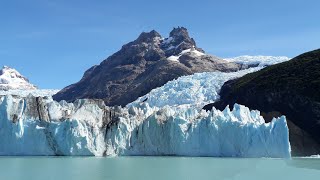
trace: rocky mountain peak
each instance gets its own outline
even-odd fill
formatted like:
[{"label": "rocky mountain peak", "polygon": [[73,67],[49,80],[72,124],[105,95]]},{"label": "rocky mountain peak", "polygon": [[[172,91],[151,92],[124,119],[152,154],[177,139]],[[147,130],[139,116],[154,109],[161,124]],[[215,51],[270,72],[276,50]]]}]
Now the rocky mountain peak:
[{"label": "rocky mountain peak", "polygon": [[221,59],[205,54],[203,50],[197,47],[195,41],[190,37],[186,28],[182,27],[172,29],[168,38],[163,39],[159,33],[154,30],[141,33],[137,39],[122,46],[120,50],[109,57],[97,66],[91,68],[85,72],[83,77],[80,81],[65,88],[52,97],[56,100],[74,101],[82,98],[103,99],[107,105],[125,105],[144,95],[153,89],[159,87],[172,80],[179,77],[199,72],[205,72],[218,71],[229,72],[239,70],[240,66],[234,63],[229,63]]},{"label": "rocky mountain peak", "polygon": [[146,43],[152,43],[154,40],[161,39],[161,36],[157,31],[153,30],[149,32],[142,32],[137,39],[136,42],[139,43],[145,42]]},{"label": "rocky mountain peak", "polygon": [[3,66],[3,67],[0,71],[0,90],[20,89],[32,90],[37,88],[33,85],[29,83],[29,80],[25,77],[23,76],[16,70],[7,66]]},{"label": "rocky mountain peak", "polygon": [[183,50],[189,49],[193,49],[193,48],[199,51],[204,53],[204,51],[196,46],[196,43],[193,38],[190,37],[188,31],[185,27],[177,27],[172,30],[169,35],[169,38],[167,38],[162,42],[161,47],[165,52],[167,57],[169,56],[176,55],[180,54]]},{"label": "rocky mountain peak", "polygon": [[[156,61],[167,58],[171,56],[175,56],[181,54],[185,50],[191,49],[196,50],[200,52],[205,53],[202,49],[197,47],[194,39],[190,37],[188,32],[186,28],[182,27],[177,27],[172,30],[169,34],[169,38],[163,38],[157,31],[153,30],[149,32],[142,32],[137,39],[122,46],[121,50],[116,53],[108,58],[103,64],[112,64],[112,66],[116,66],[120,64],[124,65],[125,64],[129,65],[130,64],[144,64],[144,61]],[[119,59],[123,60],[120,63]]]},{"label": "rocky mountain peak", "polygon": [[190,39],[188,31],[185,27],[177,27],[179,28],[175,28],[170,32],[169,37],[177,38],[186,39]]}]

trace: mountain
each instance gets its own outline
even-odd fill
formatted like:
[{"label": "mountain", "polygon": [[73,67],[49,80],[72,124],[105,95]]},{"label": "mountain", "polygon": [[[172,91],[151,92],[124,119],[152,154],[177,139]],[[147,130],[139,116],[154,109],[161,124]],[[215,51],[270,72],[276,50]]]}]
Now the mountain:
[{"label": "mountain", "polygon": [[31,84],[27,78],[23,76],[16,70],[7,66],[4,66],[0,71],[0,91],[17,90],[34,90],[38,88],[35,85]]},{"label": "mountain", "polygon": [[190,37],[186,28],[182,27],[172,29],[168,38],[162,38],[160,34],[156,31],[144,32],[135,40],[123,46],[120,50],[103,61],[100,65],[94,66],[87,70],[80,81],[65,88],[52,97],[57,101],[64,100],[71,102],[82,98],[99,99],[103,99],[108,106],[119,105],[124,106],[149,92],[153,89],[161,86],[169,81],[185,75],[190,75],[199,72],[219,71],[226,72],[238,71],[242,66],[232,62],[228,62],[222,59],[206,54],[202,49],[197,47],[194,39]]},{"label": "mountain", "polygon": [[207,105],[203,108],[209,110],[214,106],[219,109],[223,109],[228,105],[232,106],[235,102],[245,105],[251,109],[257,109],[261,111],[267,121],[272,117],[284,115],[287,117],[290,135],[290,139],[293,155],[311,155],[320,153],[320,65],[320,49],[318,49],[298,56],[289,61],[267,67],[259,71],[244,76],[235,80],[230,80],[224,84],[220,92],[221,100],[215,103]]}]

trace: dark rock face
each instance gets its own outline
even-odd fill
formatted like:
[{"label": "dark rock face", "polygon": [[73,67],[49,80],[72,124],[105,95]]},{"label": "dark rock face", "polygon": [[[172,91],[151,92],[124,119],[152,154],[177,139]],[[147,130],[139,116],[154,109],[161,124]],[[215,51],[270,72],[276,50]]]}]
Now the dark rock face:
[{"label": "dark rock face", "polygon": [[265,117],[272,112],[277,112],[286,116],[292,125],[289,125],[290,141],[293,146],[293,154],[300,155],[320,154],[320,66],[320,49],[303,54],[287,62],[271,66],[257,72],[249,74],[238,79],[229,81],[225,83],[220,92],[221,101],[205,106],[204,109],[210,110],[214,106],[219,109],[224,109],[227,104],[231,106],[235,103],[243,104],[252,109],[257,109],[263,112]]},{"label": "dark rock face", "polygon": [[[110,56],[99,65],[93,67],[86,71],[83,77],[78,83],[68,86],[52,97],[57,101],[64,100],[71,102],[81,98],[99,99],[103,99],[107,105],[111,106],[116,105],[125,105],[148,93],[153,89],[161,86],[169,81],[184,75],[189,75],[197,72],[220,71],[228,72],[233,71],[238,71],[242,66],[234,63],[229,63],[219,58],[204,54],[203,50],[197,47],[195,41],[190,37],[186,28],[179,27],[173,29],[169,38],[163,39],[159,33],[155,31],[147,32],[142,33],[137,39],[123,46],[121,50]],[[171,56],[175,56],[177,60],[172,60]]]},{"label": "dark rock face", "polygon": [[43,98],[41,97],[27,97],[25,101],[25,106],[28,113],[26,113],[27,116],[31,116],[42,121],[49,121],[50,118],[48,112],[47,106]]}]

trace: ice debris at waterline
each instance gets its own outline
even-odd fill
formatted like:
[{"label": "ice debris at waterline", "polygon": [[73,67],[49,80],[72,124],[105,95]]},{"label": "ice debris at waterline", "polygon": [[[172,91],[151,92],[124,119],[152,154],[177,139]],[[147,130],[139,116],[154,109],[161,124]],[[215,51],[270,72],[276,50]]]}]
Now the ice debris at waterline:
[{"label": "ice debris at waterline", "polygon": [[252,111],[241,105],[235,104],[233,111],[228,107],[222,112],[213,108],[211,112],[206,112],[186,105],[182,105],[173,107],[165,106],[161,108],[151,107],[146,103],[142,103],[138,106],[131,106],[130,108],[106,107],[102,101],[84,100],[78,100],[74,103],[56,102],[49,98],[34,97],[30,96],[24,98],[8,95],[0,98],[0,155],[93,155],[97,156],[112,155],[162,155],[195,156],[244,157],[290,157],[290,147],[287,124],[284,116],[276,119],[269,123],[264,123],[264,119],[260,116],[259,111]]}]

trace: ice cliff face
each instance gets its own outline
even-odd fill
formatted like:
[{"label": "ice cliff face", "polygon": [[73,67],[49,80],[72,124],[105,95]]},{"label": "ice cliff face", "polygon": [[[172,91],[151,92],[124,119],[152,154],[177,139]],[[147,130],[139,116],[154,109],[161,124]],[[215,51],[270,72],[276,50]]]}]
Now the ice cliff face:
[{"label": "ice cliff face", "polygon": [[2,140],[0,144],[0,154],[3,155],[98,155],[102,156],[105,148],[104,135],[106,125],[111,122],[116,111],[111,108],[100,106],[99,102],[94,102],[87,100],[80,100],[73,104],[68,104],[64,102],[58,103],[49,98],[45,98],[29,96],[25,98],[9,96],[0,97],[0,136]]},{"label": "ice cliff face", "polygon": [[0,91],[3,90],[14,90],[18,89],[29,90],[33,90],[38,89],[33,84],[29,83],[29,80],[23,76],[16,70],[12,68],[5,66],[0,70]]},{"label": "ice cliff face", "polygon": [[215,109],[209,112],[184,105],[174,107],[166,106],[162,108],[151,108],[148,103],[143,103],[137,107],[123,108],[118,107],[112,108],[104,106],[104,102],[88,100],[79,100],[73,104],[62,101],[58,103],[50,99],[36,98],[30,96],[26,98],[13,97],[9,95],[0,98],[0,135],[2,139],[0,145],[0,155],[94,155],[98,156],[109,155],[168,155],[201,156],[253,157],[290,157],[290,146],[288,138],[288,131],[285,117],[276,118],[270,123],[265,124],[258,111],[251,111],[246,107],[235,104],[233,111],[227,107],[223,112]]},{"label": "ice cliff face", "polygon": [[[232,111],[227,107],[223,112],[214,109],[210,112],[206,112],[183,106],[173,108],[167,106],[156,111],[149,116],[139,125],[127,129],[130,125],[130,121],[120,121],[118,128],[126,127],[119,132],[107,134],[110,139],[109,144],[113,146],[110,153],[116,152],[116,154],[125,155],[167,155],[190,156],[204,156],[227,157],[290,157],[290,145],[288,139],[288,132],[285,117],[274,119],[271,123],[265,124],[258,111],[251,111],[246,107],[236,104]],[[124,132],[132,131],[129,134]]]}]

